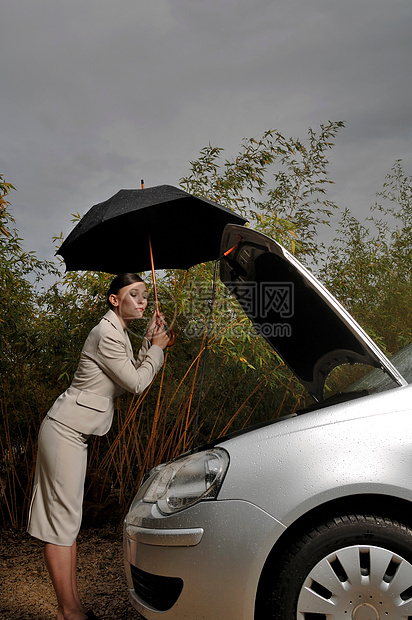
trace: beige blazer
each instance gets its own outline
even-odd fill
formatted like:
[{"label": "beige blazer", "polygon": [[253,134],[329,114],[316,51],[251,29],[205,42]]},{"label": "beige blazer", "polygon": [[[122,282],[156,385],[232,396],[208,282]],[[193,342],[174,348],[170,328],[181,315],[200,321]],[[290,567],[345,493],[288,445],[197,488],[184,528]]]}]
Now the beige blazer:
[{"label": "beige blazer", "polygon": [[109,430],[112,423],[114,408],[114,399],[126,391],[137,394],[142,392],[152,381],[165,360],[162,349],[145,338],[136,360],[133,357],[132,347],[127,332],[123,329],[118,316],[110,309],[96,327],[92,329],[82,349],[79,364],[70,386],[55,402],[48,413],[50,417],[82,433],[88,434],[103,435]]}]

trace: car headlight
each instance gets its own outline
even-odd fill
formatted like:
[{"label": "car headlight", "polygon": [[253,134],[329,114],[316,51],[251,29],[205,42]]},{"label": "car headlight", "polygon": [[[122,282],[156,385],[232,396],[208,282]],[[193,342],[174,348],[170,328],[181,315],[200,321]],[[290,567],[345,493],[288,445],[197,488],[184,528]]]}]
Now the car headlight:
[{"label": "car headlight", "polygon": [[[193,454],[171,462],[154,470],[154,476],[148,482],[148,486],[145,485],[144,494],[139,499],[147,503],[156,503],[160,511],[165,514],[171,514],[177,512],[204,500],[216,499],[229,464],[229,456],[225,450],[217,448]],[[135,499],[139,498],[140,491]]]}]

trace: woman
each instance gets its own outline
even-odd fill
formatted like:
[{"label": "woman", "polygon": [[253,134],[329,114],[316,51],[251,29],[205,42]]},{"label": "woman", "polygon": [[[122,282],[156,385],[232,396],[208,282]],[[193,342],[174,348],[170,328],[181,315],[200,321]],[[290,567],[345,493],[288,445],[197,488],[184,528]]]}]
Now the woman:
[{"label": "woman", "polygon": [[141,318],[147,305],[147,291],[143,280],[135,274],[127,273],[116,277],[111,283],[108,293],[108,302],[110,309],[89,335],[82,350],[78,367],[69,388],[56,400],[43,421],[40,429],[34,486],[28,526],[28,533],[45,542],[45,561],[56,593],[58,605],[57,620],[83,620],[96,617],[92,611],[86,611],[79,598],[76,579],[76,540],[81,524],[84,483],[87,463],[87,440],[90,435],[104,435],[110,428],[113,416],[115,398],[125,391],[139,394],[150,384],[164,361],[163,351],[169,342],[163,315],[152,317],[136,361],[126,329],[132,320]]}]

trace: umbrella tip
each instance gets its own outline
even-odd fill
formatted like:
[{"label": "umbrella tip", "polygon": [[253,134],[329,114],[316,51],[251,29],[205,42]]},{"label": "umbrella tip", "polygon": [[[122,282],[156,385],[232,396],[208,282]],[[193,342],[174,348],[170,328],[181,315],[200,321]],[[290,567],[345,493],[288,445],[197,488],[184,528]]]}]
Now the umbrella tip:
[{"label": "umbrella tip", "polygon": [[141,179],[141,189],[144,189],[144,181],[145,180]]}]

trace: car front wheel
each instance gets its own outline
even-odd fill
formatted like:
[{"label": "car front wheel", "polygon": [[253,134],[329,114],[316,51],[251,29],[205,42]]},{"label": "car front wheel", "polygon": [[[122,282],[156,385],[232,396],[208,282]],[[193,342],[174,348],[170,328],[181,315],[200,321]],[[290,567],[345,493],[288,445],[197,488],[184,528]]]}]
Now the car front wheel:
[{"label": "car front wheel", "polygon": [[412,530],[406,525],[385,517],[355,514],[337,517],[313,527],[285,549],[281,557],[274,555],[266,568],[258,594],[260,601],[255,618],[279,620],[412,620]]}]

